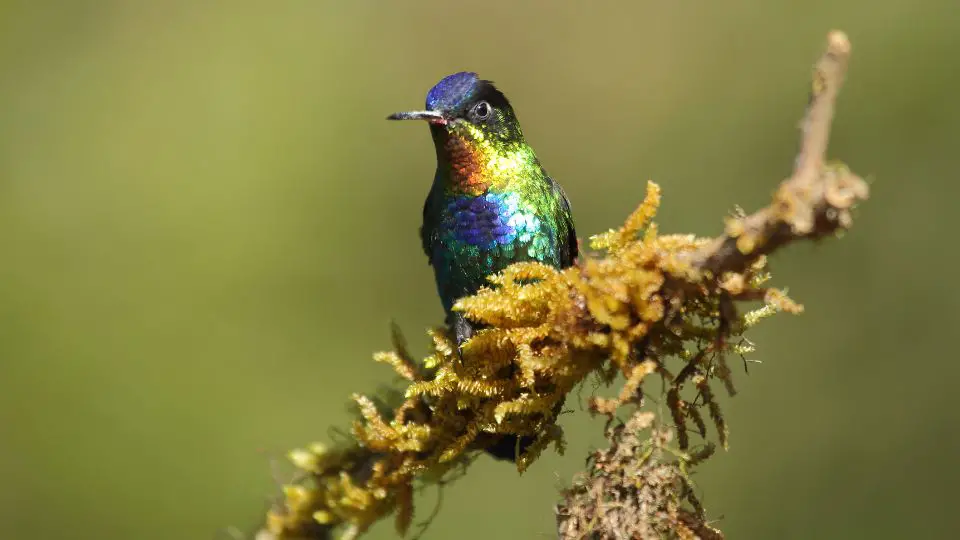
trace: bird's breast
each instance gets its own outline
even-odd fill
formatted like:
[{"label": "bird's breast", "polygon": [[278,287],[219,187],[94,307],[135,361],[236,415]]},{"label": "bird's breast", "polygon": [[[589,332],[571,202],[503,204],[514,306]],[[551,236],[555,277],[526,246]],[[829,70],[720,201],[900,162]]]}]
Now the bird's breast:
[{"label": "bird's breast", "polygon": [[461,197],[450,201],[444,214],[444,229],[450,232],[451,240],[483,249],[532,241],[542,227],[542,221],[533,208],[525,205],[517,193],[488,193],[477,197]]},{"label": "bird's breast", "polygon": [[539,214],[535,206],[525,201],[518,193],[488,193],[474,197],[464,196],[449,200],[442,213],[440,232],[441,240],[438,247],[442,252],[437,254],[456,270],[480,277],[501,270],[510,263],[522,260],[535,260],[555,264],[556,248],[556,238],[550,231],[547,217]]},{"label": "bird's breast", "polygon": [[431,205],[429,225],[425,230],[429,243],[428,251],[435,273],[439,293],[448,312],[455,299],[473,293],[487,282],[487,276],[501,271],[512,263],[523,261],[536,261],[557,267],[561,266],[556,210],[547,200],[537,205],[537,198],[525,197],[521,192],[488,192],[475,196],[461,194],[438,197]]}]

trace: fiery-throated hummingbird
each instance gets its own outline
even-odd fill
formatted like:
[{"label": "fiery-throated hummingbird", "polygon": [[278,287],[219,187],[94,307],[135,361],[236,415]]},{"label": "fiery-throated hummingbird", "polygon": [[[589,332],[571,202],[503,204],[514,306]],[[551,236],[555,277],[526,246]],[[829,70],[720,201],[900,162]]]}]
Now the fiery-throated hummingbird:
[{"label": "fiery-throated hummingbird", "polygon": [[438,292],[450,325],[460,345],[474,333],[474,326],[461,314],[450,310],[457,299],[474,293],[486,283],[486,276],[500,271],[513,262],[536,261],[559,268],[571,267],[578,255],[578,245],[569,203],[563,190],[546,172],[532,149],[526,142],[513,109],[504,94],[489,81],[480,79],[476,73],[460,72],[444,78],[427,93],[426,110],[396,113],[387,118],[395,120],[424,120],[428,122],[436,150],[437,170],[423,209],[422,246],[434,270]]},{"label": "fiery-throated hummingbird", "polygon": [[[489,81],[480,79],[476,73],[460,72],[444,78],[427,93],[426,110],[396,113],[387,118],[395,120],[424,120],[428,122],[436,150],[437,170],[423,209],[423,223],[420,231],[423,248],[434,270],[437,288],[447,319],[459,346],[473,335],[475,326],[460,313],[451,310],[457,299],[474,293],[486,283],[486,277],[518,261],[536,261],[558,268],[571,267],[578,255],[578,245],[569,203],[563,190],[546,172],[530,146],[526,143],[514,111],[504,94]],[[534,436],[505,435],[484,446],[487,453],[499,459],[512,460],[534,442]]]}]

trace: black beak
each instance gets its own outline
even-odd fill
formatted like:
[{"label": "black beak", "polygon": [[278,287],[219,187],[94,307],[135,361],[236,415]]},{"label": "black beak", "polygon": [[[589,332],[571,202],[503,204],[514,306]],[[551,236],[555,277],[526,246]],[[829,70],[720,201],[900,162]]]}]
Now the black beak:
[{"label": "black beak", "polygon": [[447,123],[447,120],[442,113],[435,111],[412,111],[408,112],[400,112],[389,115],[386,119],[393,120],[425,120],[432,124],[442,125]]}]

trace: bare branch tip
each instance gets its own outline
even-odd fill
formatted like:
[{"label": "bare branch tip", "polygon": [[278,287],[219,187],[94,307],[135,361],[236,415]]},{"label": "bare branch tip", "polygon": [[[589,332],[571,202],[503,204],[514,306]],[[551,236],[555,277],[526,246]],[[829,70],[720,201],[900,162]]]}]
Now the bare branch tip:
[{"label": "bare branch tip", "polygon": [[832,30],[828,36],[828,52],[834,55],[843,56],[849,56],[851,51],[851,45],[848,37],[845,32],[838,30]]}]

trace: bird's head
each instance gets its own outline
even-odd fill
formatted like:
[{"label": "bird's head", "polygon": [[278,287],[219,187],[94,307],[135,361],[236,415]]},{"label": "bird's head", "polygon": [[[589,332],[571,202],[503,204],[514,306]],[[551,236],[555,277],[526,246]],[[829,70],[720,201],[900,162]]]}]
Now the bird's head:
[{"label": "bird's head", "polygon": [[489,81],[480,79],[476,73],[460,72],[443,78],[427,94],[425,110],[395,113],[387,118],[393,120],[424,120],[428,122],[439,150],[450,143],[452,139],[473,146],[483,142],[490,144],[517,142],[522,142],[523,136],[514,112],[507,98]]}]

